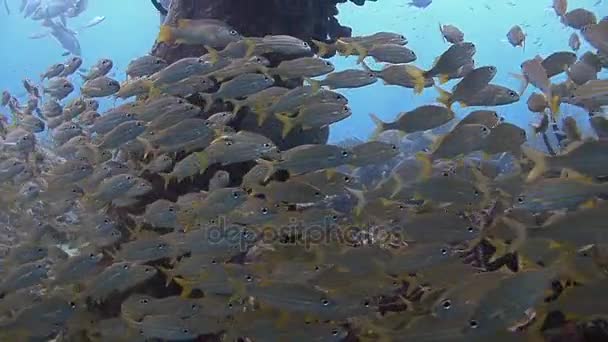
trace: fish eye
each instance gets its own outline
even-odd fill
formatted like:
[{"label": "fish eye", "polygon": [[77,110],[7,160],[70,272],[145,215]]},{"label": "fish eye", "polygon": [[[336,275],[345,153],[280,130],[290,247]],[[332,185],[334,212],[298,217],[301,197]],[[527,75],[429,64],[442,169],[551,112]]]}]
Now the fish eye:
[{"label": "fish eye", "polygon": [[481,195],[480,194],[480,193],[476,188],[474,191],[474,195],[477,196]]},{"label": "fish eye", "polygon": [[168,209],[169,212],[174,212],[175,211],[174,207],[170,206]]},{"label": "fish eye", "polygon": [[524,198],[523,196],[519,196],[517,199],[517,202],[521,204],[524,202]]},{"label": "fish eye", "polygon": [[347,184],[348,183],[350,182],[350,177],[346,176],[345,175],[344,180]]},{"label": "fish eye", "polygon": [[238,35],[238,32],[236,30],[232,29],[233,30],[230,30],[229,34],[234,36]]},{"label": "fish eye", "polygon": [[226,140],[225,143],[227,146],[230,146],[234,143],[232,141],[228,140]]},{"label": "fish eye", "polygon": [[247,275],[246,278],[245,278],[247,282],[249,282],[253,281],[253,277],[251,275]]},{"label": "fish eye", "polygon": [[264,207],[261,209],[261,213],[264,215],[268,214],[269,210],[268,212],[268,208]]},{"label": "fish eye", "polygon": [[307,42],[303,42],[303,44],[302,44],[305,48],[309,48],[310,47],[308,43]]},{"label": "fish eye", "polygon": [[337,336],[339,332],[337,329],[333,329],[331,332],[333,336]]},{"label": "fish eye", "polygon": [[240,197],[240,196],[239,192],[235,191],[232,193],[232,195],[235,199]]},{"label": "fish eye", "polygon": [[265,143],[264,142],[263,147],[268,148],[270,147],[270,144],[269,143]]},{"label": "fish eye", "polygon": [[441,305],[442,305],[443,309],[448,310],[451,308],[451,302],[448,298],[447,300],[444,300]]},{"label": "fish eye", "polygon": [[148,267],[146,267],[144,271],[146,273],[148,273],[152,271],[152,268]]},{"label": "fish eye", "polygon": [[447,255],[448,251],[446,248],[442,248],[440,251],[442,255]]},{"label": "fish eye", "polygon": [[442,174],[443,177],[448,177],[449,175],[450,174],[446,171],[443,171]]},{"label": "fish eye", "polygon": [[372,73],[368,73],[368,77],[370,78],[374,78],[376,76]]},{"label": "fish eye", "polygon": [[148,304],[149,300],[148,302],[148,299],[144,299],[146,298],[140,300],[141,305],[142,304]]},{"label": "fish eye", "polygon": [[182,333],[189,334],[189,329],[185,328],[181,331],[184,332]]},{"label": "fish eye", "polygon": [[153,63],[157,64],[161,64],[161,61],[159,60],[157,60]]},{"label": "fish eye", "polygon": [[370,305],[369,301],[367,300],[366,299],[363,303],[363,304],[365,307],[369,307]]},{"label": "fish eye", "polygon": [[471,233],[474,232],[474,227],[470,226],[467,228],[467,231]]},{"label": "fish eye", "polygon": [[509,91],[508,94],[510,97],[515,97],[518,95],[513,91]]},{"label": "fish eye", "polygon": [[469,323],[470,328],[474,329],[478,328],[479,325],[477,321],[475,320],[470,320]]},{"label": "fish eye", "polygon": [[90,253],[89,256],[90,258],[94,258],[95,256],[95,254],[94,253]]},{"label": "fish eye", "polygon": [[73,309],[77,308],[76,307],[76,303],[74,302],[69,302],[70,307]]},{"label": "fish eye", "polygon": [[328,300],[324,298],[321,300],[321,304],[324,306],[328,306],[330,304],[329,300]]},{"label": "fish eye", "polygon": [[127,264],[126,264],[122,266],[124,270],[125,268],[125,270],[129,269],[129,265]]},{"label": "fish eye", "polygon": [[71,85],[68,83],[67,83],[62,86],[65,88],[70,88]]},{"label": "fish eye", "polygon": [[482,126],[481,131],[485,133],[486,132],[488,131],[488,128],[484,126]]},{"label": "fish eye", "polygon": [[343,157],[348,157],[349,155],[350,154],[346,151],[342,151],[342,153],[341,153]]},{"label": "fish eye", "polygon": [[343,111],[349,111],[349,108],[346,104],[343,108]]}]

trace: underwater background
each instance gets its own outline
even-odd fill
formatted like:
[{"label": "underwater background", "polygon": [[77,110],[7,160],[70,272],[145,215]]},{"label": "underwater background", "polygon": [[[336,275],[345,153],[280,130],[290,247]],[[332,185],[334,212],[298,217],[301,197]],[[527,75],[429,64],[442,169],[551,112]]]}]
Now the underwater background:
[{"label": "underwater background", "polygon": [[[556,51],[569,51],[568,38],[574,30],[557,21],[550,1],[531,0],[472,0],[468,1],[448,0],[435,0],[426,8],[411,7],[408,0],[383,0],[375,2],[367,1],[363,8],[350,2],[339,5],[339,22],[353,29],[353,37],[382,31],[403,33],[409,40],[408,47],[416,52],[417,60],[412,64],[430,69],[432,61],[450,45],[442,39],[438,24],[453,24],[465,33],[465,40],[477,44],[476,65],[495,65],[498,71],[494,82],[518,90],[520,82],[509,73],[520,73],[520,62],[540,55],[544,57]],[[95,16],[106,16],[105,21],[78,34],[82,50],[83,68],[88,68],[100,58],[111,58],[114,62],[113,71],[117,80],[124,81],[127,75],[119,75],[132,59],[148,53],[157,37],[160,24],[159,14],[148,0],[105,0],[90,2],[88,9],[78,17],[69,19],[68,27],[77,27],[83,25]],[[18,1],[6,0],[13,9],[11,16],[0,10],[0,29],[4,32],[0,60],[0,87],[25,100],[27,95],[21,86],[21,79],[42,73],[51,64],[64,60],[63,50],[53,38],[28,39],[28,35],[43,30],[38,22],[22,18],[16,9]],[[349,119],[332,125],[329,143],[338,142],[351,137],[366,140],[375,128],[368,113],[375,113],[383,120],[390,121],[396,114],[434,101],[438,94],[434,89],[425,89],[422,95],[416,95],[410,90],[395,86],[386,86],[380,81],[373,85],[355,89],[339,90],[349,98],[353,114]],[[509,105],[497,107],[497,111],[510,122],[528,128],[534,117],[527,108],[525,100],[535,89],[529,86],[521,101]],[[582,7],[594,11],[600,19],[608,14],[608,2],[595,0],[570,0],[570,8]],[[527,35],[525,49],[512,47],[506,40],[506,34],[512,25],[520,25]],[[590,130],[586,112],[570,104],[562,104],[563,114],[575,117],[584,133]],[[338,71],[356,66],[356,57],[345,58],[337,56],[331,59]],[[539,148],[544,148],[538,137],[529,133],[529,144]],[[462,118],[471,109],[455,107],[457,117]],[[583,39],[578,55],[590,50],[588,43]],[[551,79],[555,84],[566,79],[566,74]],[[605,78],[608,73],[604,68],[597,78]],[[380,64],[368,63],[374,69],[380,69]],[[453,81],[441,87],[448,89],[456,82]],[[69,98],[80,96],[75,91]]]}]

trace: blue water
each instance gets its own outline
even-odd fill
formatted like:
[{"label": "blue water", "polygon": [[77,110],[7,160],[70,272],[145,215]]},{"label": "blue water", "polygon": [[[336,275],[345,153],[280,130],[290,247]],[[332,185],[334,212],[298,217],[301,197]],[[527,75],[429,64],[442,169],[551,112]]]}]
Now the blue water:
[{"label": "blue water", "polygon": [[[408,47],[416,52],[418,59],[414,64],[428,69],[435,58],[449,46],[441,37],[438,27],[439,23],[457,25],[465,34],[465,40],[474,42],[477,46],[476,65],[497,65],[498,73],[493,82],[519,90],[519,81],[509,75],[518,72],[521,62],[537,55],[545,56],[558,50],[569,50],[568,39],[573,30],[562,25],[550,7],[552,0],[468,0],[436,0],[426,9],[410,8],[405,0],[379,0],[360,7],[349,3],[340,5],[339,21],[353,28],[353,36],[381,31],[401,32],[409,39]],[[159,22],[158,13],[148,0],[99,0],[90,2],[89,8],[80,17],[68,20],[68,26],[74,28],[84,24],[94,17],[102,15],[107,18],[104,22],[79,34],[85,68],[103,57],[112,58],[115,64],[113,77],[124,81],[124,69],[131,59],[148,53],[158,32]],[[38,23],[21,17],[18,12],[19,0],[8,0],[12,11],[10,16],[0,6],[0,30],[4,33],[0,53],[0,89],[5,89],[24,100],[25,93],[20,82],[25,76],[35,80],[49,65],[64,60],[62,48],[50,37],[37,40],[27,39],[28,35],[43,30]],[[372,86],[343,92],[349,98],[353,111],[352,117],[331,127],[331,141],[339,141],[347,137],[368,138],[374,127],[368,113],[374,113],[384,120],[390,121],[399,113],[433,101],[438,94],[431,88],[416,97],[411,90],[393,86],[384,86],[379,82]],[[529,87],[519,103],[495,108],[508,121],[527,128],[536,117],[527,110],[526,101],[534,87]],[[507,30],[515,24],[522,26],[527,35],[526,49],[511,47],[505,40]],[[599,18],[608,15],[608,3],[595,0],[570,0],[570,9],[581,7],[593,10]],[[588,130],[586,113],[575,107],[562,105],[563,112],[576,118],[583,130]],[[338,69],[356,67],[355,58],[336,57],[332,61]],[[472,109],[456,107],[458,117],[462,116]],[[582,45],[579,55],[590,49],[581,36]],[[381,65],[369,64],[375,69],[380,69]],[[562,80],[557,76],[553,82]],[[450,82],[443,87],[452,87]],[[607,77],[605,71],[600,77]]]}]

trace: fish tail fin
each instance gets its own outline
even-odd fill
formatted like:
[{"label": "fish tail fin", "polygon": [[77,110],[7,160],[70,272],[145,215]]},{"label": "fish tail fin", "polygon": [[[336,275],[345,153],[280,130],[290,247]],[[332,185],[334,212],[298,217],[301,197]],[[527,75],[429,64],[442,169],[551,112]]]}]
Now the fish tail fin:
[{"label": "fish tail fin", "polygon": [[151,83],[149,88],[148,97],[152,99],[153,98],[159,98],[162,93],[161,89],[155,85],[154,84],[152,81],[149,81],[153,83]]},{"label": "fish tail fin", "polygon": [[210,46],[206,45],[204,45],[205,49],[207,50],[207,54],[210,56],[210,60],[212,64],[214,64],[218,62],[220,58],[219,53],[218,51]]},{"label": "fish tail fin", "polygon": [[158,37],[157,38],[157,42],[160,43],[171,43],[175,42],[175,37],[174,30],[171,26],[167,25],[161,25]]},{"label": "fish tail fin", "polygon": [[174,278],[173,274],[172,269],[166,268],[162,266],[158,266],[159,270],[164,274],[166,278],[165,287],[168,287]]},{"label": "fish tail fin", "polygon": [[440,74],[439,77],[439,81],[441,85],[442,83],[442,85],[448,82],[449,80],[449,75],[447,74]]},{"label": "fish tail fin", "polygon": [[273,162],[271,161],[259,158],[255,160],[258,164],[266,166],[268,169],[268,170],[263,180],[264,183],[268,181],[270,178],[275,172],[275,166]]},{"label": "fish tail fin", "polygon": [[214,98],[212,94],[204,93],[200,94],[200,95],[203,99],[205,102],[204,111],[207,112],[210,110],[214,102]]},{"label": "fish tail fin", "polygon": [[452,93],[449,92],[445,90],[440,87],[435,85],[434,87],[439,93],[440,94],[437,100],[442,103],[451,110],[453,102],[452,99]]},{"label": "fish tail fin", "polygon": [[527,158],[533,161],[535,165],[528,175],[527,181],[532,181],[536,179],[542,175],[547,171],[547,160],[545,155],[543,152],[527,147],[522,147],[522,151]]},{"label": "fish tail fin", "polygon": [[560,97],[557,95],[553,95],[549,100],[549,104],[552,115],[554,119],[556,119],[560,112]]},{"label": "fish tail fin", "polygon": [[199,167],[199,171],[201,174],[205,172],[209,165],[209,158],[208,154],[204,151],[200,151],[202,152],[195,152],[195,155],[198,161]]},{"label": "fish tail fin", "polygon": [[367,57],[368,53],[368,49],[361,45],[357,43],[352,43],[352,45],[358,56],[357,63],[360,64]]},{"label": "fish tail fin", "polygon": [[280,113],[276,113],[278,114],[275,114],[276,118],[283,124],[281,135],[283,139],[289,134],[295,125],[293,119],[286,115]]},{"label": "fish tail fin", "polygon": [[427,179],[431,177],[433,169],[432,166],[432,160],[430,155],[426,153],[420,152],[419,151],[416,155],[416,159],[420,162],[421,162],[422,166],[419,178],[422,179]]},{"label": "fish tail fin", "polygon": [[232,113],[235,115],[244,107],[246,102],[245,100],[227,99],[226,102],[229,102],[233,107]]},{"label": "fish tail fin", "polygon": [[438,22],[439,31],[440,31],[442,39],[445,44],[446,40],[446,39],[443,32],[443,28],[441,22]]},{"label": "fish tail fin", "polygon": [[512,253],[515,252],[524,244],[527,239],[527,231],[526,226],[519,222],[513,219],[503,216],[502,219],[505,224],[515,233],[515,237],[509,245],[508,253]]},{"label": "fish tail fin", "polygon": [[337,45],[338,43],[340,44],[340,48],[337,49],[337,53],[338,52],[340,56],[348,56],[352,55],[355,49],[353,45],[350,43],[345,42],[339,39],[338,38]]},{"label": "fish tail fin", "polygon": [[312,39],[313,44],[317,47],[318,50],[316,54],[322,57],[328,55],[330,50],[330,45],[324,42],[319,41],[314,39]]},{"label": "fish tail fin", "polygon": [[268,117],[269,115],[267,111],[257,111],[255,112],[257,117],[256,121],[258,125],[258,127],[261,127],[264,123]]},{"label": "fish tail fin", "polygon": [[380,133],[384,131],[385,129],[386,123],[384,122],[374,114],[370,113],[369,115],[375,125],[375,129],[373,133],[372,134],[372,139],[374,139],[378,137]]},{"label": "fish tail fin", "polygon": [[315,93],[321,88],[321,82],[317,80],[306,77],[304,79],[312,88],[312,92]]},{"label": "fish tail fin", "polygon": [[521,75],[522,74],[510,73],[511,76],[519,80],[520,80],[521,83],[519,92],[520,96],[524,93],[528,86],[528,82],[529,83],[525,76]]},{"label": "fish tail fin", "polygon": [[345,187],[346,190],[350,193],[356,198],[357,202],[356,206],[353,209],[356,217],[360,217],[365,206],[367,202],[364,191],[363,190],[348,188],[350,187]]},{"label": "fish tail fin", "polygon": [[174,177],[171,173],[160,173],[159,175],[163,178],[164,182],[164,186],[166,190],[167,189],[171,181]]},{"label": "fish tail fin", "polygon": [[247,39],[244,39],[244,43],[245,43],[247,47],[245,57],[246,58],[252,57],[255,52],[256,46],[256,42],[253,40],[249,38],[245,38]]},{"label": "fish tail fin", "polygon": [[418,69],[414,68],[407,68],[406,66],[406,71],[409,76],[413,79],[414,89],[414,93],[417,94],[421,94],[424,88],[425,83],[425,79],[424,72]]},{"label": "fish tail fin", "polygon": [[174,277],[173,280],[174,281],[182,288],[182,291],[180,295],[181,298],[188,298],[192,292],[194,288],[192,282],[182,278],[176,277]]}]

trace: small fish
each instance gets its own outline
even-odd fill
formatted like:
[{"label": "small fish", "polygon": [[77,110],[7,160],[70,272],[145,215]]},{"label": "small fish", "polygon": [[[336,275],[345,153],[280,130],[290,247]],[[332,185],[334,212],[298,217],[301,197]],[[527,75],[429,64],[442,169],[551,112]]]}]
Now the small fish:
[{"label": "small fish", "polygon": [[579,86],[584,84],[592,80],[596,80],[601,69],[601,66],[599,60],[596,55],[590,52],[587,52],[575,63],[571,65],[569,69],[566,72],[570,81]]},{"label": "small fish", "polygon": [[[296,175],[324,169],[333,168],[338,166],[347,164],[351,160],[352,156],[349,150],[333,145],[312,145],[303,145],[295,147],[281,153],[281,160],[268,163],[272,170],[286,170],[292,175]],[[264,163],[261,159],[257,161]]]},{"label": "small fish", "polygon": [[418,89],[422,89],[426,78],[431,77],[439,76],[441,84],[446,82],[449,76],[448,75],[458,70],[472,59],[474,54],[477,52],[474,43],[464,42],[451,45],[450,48],[440,55],[433,67],[429,70],[422,73],[417,72],[415,69],[409,69],[408,71],[415,80],[416,88]]},{"label": "small fish", "polygon": [[250,38],[245,39],[245,43],[249,46],[247,52],[247,57],[254,55],[263,55],[271,53],[275,53],[287,56],[307,56],[312,55],[312,49],[308,43],[296,37],[285,35],[269,35],[258,40]]},{"label": "small fish", "polygon": [[88,253],[84,253],[69,258],[63,262],[58,264],[51,269],[51,279],[47,282],[52,286],[56,286],[79,282],[84,280],[87,276],[91,276],[99,269],[101,260],[103,256],[101,253],[90,252]]},{"label": "small fish", "polygon": [[580,39],[577,33],[575,32],[573,32],[570,37],[568,43],[569,46],[572,50],[576,52],[577,51],[580,49],[581,43]]},{"label": "small fish", "polygon": [[64,64],[64,70],[60,73],[59,77],[66,77],[71,75],[77,71],[81,66],[83,61],[81,57],[75,56],[67,60]]},{"label": "small fish", "polygon": [[377,44],[368,49],[357,44],[358,43],[354,43],[358,54],[358,62],[360,63],[368,56],[372,57],[376,62],[393,63],[409,63],[415,61],[417,58],[415,52],[402,45],[396,44]]},{"label": "small fish", "polygon": [[48,94],[57,100],[61,100],[68,96],[74,89],[74,87],[70,81],[66,78],[62,77],[55,77],[48,80],[47,86],[43,86],[43,93]]},{"label": "small fish", "polygon": [[371,141],[359,144],[358,144],[351,148],[352,157],[348,165],[359,166],[363,166],[384,163],[388,162],[399,154],[399,150],[396,145],[378,141]]},{"label": "small fish", "polygon": [[204,74],[206,72],[210,71],[215,65],[202,57],[196,58],[195,56],[190,58],[184,58],[180,59],[158,71],[149,76],[149,79],[154,82],[155,85],[171,84],[192,76]]},{"label": "small fish", "polygon": [[488,85],[496,75],[497,69],[493,66],[486,66],[474,69],[470,72],[457,84],[453,88],[451,93],[436,87],[440,93],[440,97],[438,101],[445,104],[449,109],[454,102],[458,102],[466,106],[467,104],[467,99],[474,96]]},{"label": "small fish", "polygon": [[65,65],[61,63],[51,65],[41,76],[41,80],[48,79],[59,76],[64,70],[65,66]]},{"label": "small fish", "polygon": [[146,295],[134,294],[121,303],[121,316],[129,320],[140,322],[144,317],[149,316],[167,314],[173,315],[181,319],[189,318],[197,314],[203,310],[202,301],[195,299],[187,299],[177,296],[172,296],[164,298],[156,298]]},{"label": "small fish", "polygon": [[121,84],[119,91],[113,95],[118,98],[125,99],[134,96],[144,95],[149,93],[152,87],[152,82],[144,78],[139,78],[127,81]]},{"label": "small fish", "polygon": [[80,74],[80,75],[84,81],[88,81],[102,76],[106,76],[111,70],[114,64],[112,60],[106,58],[102,58],[93,65],[87,74]]},{"label": "small fish", "polygon": [[525,44],[526,36],[522,28],[518,25],[514,25],[508,32],[506,36],[508,41],[512,46],[516,47],[520,46],[524,48],[525,50]]},{"label": "small fish", "polygon": [[79,31],[79,32],[83,30],[97,25],[104,21],[107,18],[104,16],[97,16],[93,18],[90,21],[83,25],[78,28],[77,31]]},{"label": "small fish", "polygon": [[88,97],[103,97],[108,96],[114,94],[120,90],[120,83],[115,80],[105,76],[101,76],[96,78],[86,81],[81,88],[81,92],[83,96]]},{"label": "small fish", "polygon": [[352,111],[348,105],[344,105],[340,103],[319,103],[302,107],[297,115],[297,116],[293,118],[286,115],[276,114],[277,119],[283,123],[283,127],[281,135],[283,139],[290,133],[295,126],[300,126],[304,130],[315,128],[321,128],[345,119],[352,115]]},{"label": "small fish", "polygon": [[322,80],[317,80],[309,79],[307,80],[313,89],[313,92],[323,86],[326,86],[330,89],[359,88],[375,83],[378,79],[374,73],[362,70],[354,69],[349,69],[330,73]]},{"label": "small fish", "polygon": [[146,127],[145,123],[140,120],[135,120],[131,121],[128,121],[121,123],[105,134],[97,146],[100,149],[114,149],[119,147],[123,144],[135,139],[145,131]]},{"label": "small fish", "polygon": [[549,178],[545,179],[539,179],[527,185],[522,192],[515,198],[513,208],[524,208],[534,213],[552,210],[559,210],[563,209],[576,210],[580,206],[589,200],[601,194],[606,193],[608,187],[603,183],[597,183],[587,180],[582,179],[560,178]]},{"label": "small fish", "polygon": [[241,40],[242,36],[235,30],[223,22],[213,19],[180,19],[177,23],[177,27],[166,25],[162,25],[160,31],[157,41],[161,43],[196,45],[205,45],[217,49],[222,49],[230,43]]},{"label": "small fish", "polygon": [[204,172],[210,164],[217,163],[225,166],[234,163],[265,158],[276,159],[279,155],[277,146],[268,138],[255,133],[245,131],[241,131],[235,134],[223,136],[216,138],[204,151],[195,153],[199,157],[200,171]]},{"label": "small fish", "polygon": [[276,75],[285,80],[304,77],[314,77],[324,75],[333,71],[334,71],[334,67],[332,63],[323,59],[314,57],[302,57],[292,60],[282,61],[276,68],[272,68],[268,71],[270,75]]},{"label": "small fish", "polygon": [[443,39],[451,44],[458,44],[464,42],[464,33],[454,25],[443,25],[439,24],[439,28],[442,35]]},{"label": "small fish", "polygon": [[[434,81],[432,77],[424,78],[423,84],[417,84],[415,78],[411,76],[423,73],[424,71],[412,65],[396,64],[386,64],[381,71],[376,71],[372,70],[363,62],[362,64],[365,70],[369,71],[375,74],[377,78],[381,78],[385,85],[397,85],[408,88],[414,89],[416,94],[420,94],[424,88],[428,88],[434,86]],[[409,69],[414,69],[414,72],[408,72]]]},{"label": "small fish", "polygon": [[524,148],[523,150],[526,156],[535,163],[534,167],[530,172],[527,179],[531,181],[536,179],[548,171],[561,171],[565,169],[570,170],[588,176],[597,177],[606,175],[606,167],[604,158],[598,157],[606,147],[607,141],[603,140],[587,140],[585,141],[571,144],[560,154],[556,156],[548,156],[541,152],[530,148]]},{"label": "small fish", "polygon": [[452,158],[462,154],[465,155],[471,152],[480,150],[483,146],[484,140],[490,135],[491,131],[487,126],[476,124],[466,124],[454,129],[446,135],[442,136],[435,141],[431,150],[432,151],[430,155],[432,159]]},{"label": "small fish", "polygon": [[113,264],[87,282],[86,288],[82,295],[96,302],[104,302],[108,297],[114,293],[121,293],[128,290],[133,287],[144,282],[157,274],[157,270],[153,267],[145,265],[140,265],[133,263],[123,262]]},{"label": "small fish", "polygon": [[163,239],[160,237],[155,236],[153,237],[143,237],[121,244],[120,249],[115,253],[113,253],[113,259],[125,262],[132,262],[145,263],[171,257],[175,255],[175,249]]},{"label": "small fish", "polygon": [[521,155],[521,145],[525,143],[527,139],[525,130],[524,130],[517,126],[509,123],[503,122],[492,128],[490,133],[483,143],[482,151],[491,155],[505,152],[509,152],[518,157]]},{"label": "small fish", "polygon": [[133,60],[127,65],[126,73],[129,77],[134,78],[149,76],[167,67],[168,63],[164,60],[158,57],[150,55],[146,55]]},{"label": "small fish", "polygon": [[42,280],[47,278],[48,269],[44,261],[39,261],[23,264],[9,271],[0,282],[0,293],[4,294],[15,291],[22,288],[26,288],[40,283]]},{"label": "small fish", "polygon": [[445,107],[433,105],[424,105],[411,111],[398,114],[396,121],[389,123],[385,123],[373,114],[369,114],[376,125],[374,136],[378,136],[381,132],[394,129],[399,130],[407,134],[410,133],[428,130],[438,127],[448,122],[454,118],[454,112]]},{"label": "small fish", "polygon": [[544,59],[541,64],[546,72],[548,77],[550,78],[563,72],[567,71],[570,66],[576,62],[577,58],[576,54],[571,52],[555,52],[549,56]]},{"label": "small fish", "polygon": [[208,111],[217,99],[227,100],[228,99],[235,99],[253,94],[272,86],[275,80],[265,75],[249,73],[240,75],[227,82],[223,83],[222,84],[217,92],[212,94],[202,94],[203,98],[206,102],[204,110]]},{"label": "small fish", "polygon": [[467,104],[469,106],[498,106],[511,104],[519,101],[520,95],[515,91],[506,87],[498,85],[493,84],[489,84],[482,89],[475,95],[474,95],[468,99]]},{"label": "small fish", "polygon": [[597,19],[594,13],[588,10],[582,8],[578,8],[565,13],[561,18],[561,22],[565,25],[575,29],[580,30],[587,26],[597,24]]},{"label": "small fish", "polygon": [[409,7],[425,8],[432,4],[432,0],[413,0],[408,3]]}]

